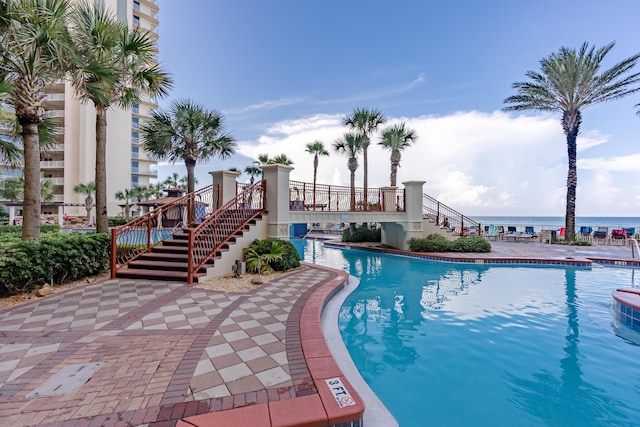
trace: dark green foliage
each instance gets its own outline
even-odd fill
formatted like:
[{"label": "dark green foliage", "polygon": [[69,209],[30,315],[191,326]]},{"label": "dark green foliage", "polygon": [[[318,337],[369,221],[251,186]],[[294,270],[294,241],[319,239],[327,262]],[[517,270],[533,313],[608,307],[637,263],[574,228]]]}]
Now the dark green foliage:
[{"label": "dark green foliage", "polygon": [[6,246],[0,249],[0,295],[5,296],[30,291],[45,283],[61,283],[97,274],[105,271],[109,267],[110,237],[107,233],[98,234],[90,233],[58,233],[31,241],[20,241]]},{"label": "dark green foliage", "polygon": [[381,229],[377,228],[371,229],[367,227],[359,227],[352,232],[349,227],[342,231],[342,242],[381,242]]},{"label": "dark green foliage", "polygon": [[413,252],[450,252],[450,243],[444,236],[437,234],[431,234],[424,238],[411,238],[408,242],[409,246],[409,250]]},{"label": "dark green foliage", "polygon": [[294,245],[289,241],[271,238],[261,240],[254,240],[249,247],[254,250],[260,255],[271,253],[271,246],[274,241],[276,242],[284,248],[285,252],[280,260],[271,262],[269,264],[274,271],[285,271],[290,269],[300,267],[300,257]]},{"label": "dark green foliage", "polygon": [[555,245],[576,246],[591,246],[591,242],[587,240],[581,239],[574,240],[576,241],[559,240],[552,242],[551,243]]},{"label": "dark green foliage", "polygon": [[[8,233],[12,233],[19,234],[22,232],[22,226],[18,225],[0,225],[0,234]],[[42,224],[40,227],[40,233],[52,233],[60,231],[60,226],[56,224]]]},{"label": "dark green foliage", "polygon": [[443,236],[438,234],[432,234],[424,238],[413,238],[408,241],[410,251],[415,252],[454,252],[477,253],[486,253],[491,251],[491,246],[489,242],[483,238],[478,236],[464,237],[459,238],[452,242],[448,240]]},{"label": "dark green foliage", "polygon": [[489,242],[485,239],[481,237],[477,236],[471,236],[469,237],[464,237],[457,239],[451,243],[450,247],[450,251],[455,252],[478,253],[487,253],[491,251],[491,246]]},{"label": "dark green foliage", "polygon": [[112,217],[108,219],[108,226],[111,227],[115,227],[124,225],[128,222],[127,221],[125,218],[117,217]]}]

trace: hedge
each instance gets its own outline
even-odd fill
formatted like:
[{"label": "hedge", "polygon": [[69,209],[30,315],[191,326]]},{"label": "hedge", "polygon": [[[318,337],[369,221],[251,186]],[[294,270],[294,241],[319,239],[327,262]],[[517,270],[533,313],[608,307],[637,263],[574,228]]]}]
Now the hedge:
[{"label": "hedge", "polygon": [[408,241],[410,251],[415,252],[454,252],[477,253],[487,253],[491,251],[491,245],[486,239],[476,236],[458,238],[454,241],[447,240],[444,236],[437,234],[432,234],[424,238],[413,238]]},{"label": "hedge", "polygon": [[[18,234],[22,233],[22,225],[0,225],[0,234],[9,233],[13,233]],[[40,227],[40,233],[52,233],[60,231],[60,226],[57,224],[41,224]]]},{"label": "hedge", "polygon": [[106,271],[109,267],[110,245],[110,235],[105,233],[60,233],[51,235],[44,235],[40,239],[29,241],[20,241],[6,246],[0,249],[0,296],[13,295],[22,292],[29,292],[46,283],[52,284],[76,280]]}]

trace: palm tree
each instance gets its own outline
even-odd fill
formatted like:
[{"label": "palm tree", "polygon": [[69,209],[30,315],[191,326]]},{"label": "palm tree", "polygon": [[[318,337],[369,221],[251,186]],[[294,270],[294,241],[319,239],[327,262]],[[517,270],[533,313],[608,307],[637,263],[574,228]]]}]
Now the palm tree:
[{"label": "palm tree", "polygon": [[129,221],[131,207],[130,204],[130,200],[136,196],[135,189],[126,188],[125,190],[119,191],[115,193],[115,198],[118,200],[124,200],[125,204],[124,208],[125,220]]},{"label": "palm tree", "polygon": [[357,108],[352,112],[350,116],[346,116],[343,120],[343,124],[362,137],[363,167],[363,176],[364,200],[365,206],[367,206],[368,192],[368,149],[370,142],[370,137],[377,129],[381,125],[385,123],[387,119],[379,110],[375,109],[370,110],[363,108]]},{"label": "palm tree", "polygon": [[262,174],[262,170],[259,167],[255,166],[248,166],[244,169],[244,173],[248,174],[250,178],[250,183],[253,184],[255,180],[255,177]]},{"label": "palm tree", "polygon": [[269,164],[279,164],[283,165],[288,166],[292,165],[294,163],[286,154],[282,153],[269,160]]},{"label": "palm tree", "polygon": [[165,196],[164,195],[165,191],[164,190],[166,182],[162,183],[150,184],[148,188],[150,193],[149,197],[161,198]]},{"label": "palm tree", "polygon": [[194,191],[195,181],[194,169],[197,161],[206,161],[216,154],[224,160],[234,154],[236,145],[233,137],[224,131],[224,115],[214,110],[207,110],[199,104],[189,100],[180,100],[173,103],[169,111],[156,110],[152,114],[151,120],[141,128],[145,148],[153,158],[160,160],[167,159],[173,163],[179,159],[183,160],[187,169],[187,189],[190,194]]},{"label": "palm tree", "polygon": [[167,178],[164,182],[165,185],[172,187],[178,187],[179,185],[179,180],[180,178],[178,173],[174,171],[171,176],[167,177]]},{"label": "palm tree", "polygon": [[260,165],[266,165],[271,163],[271,161],[269,158],[268,154],[264,153],[265,154],[259,154],[256,161],[254,161],[255,164]]},{"label": "palm tree", "polygon": [[62,77],[70,67],[70,63],[74,56],[73,46],[67,25],[69,8],[69,0],[3,0],[0,5],[0,62],[3,76],[13,85],[11,99],[17,119],[22,129],[22,135],[25,185],[24,194],[22,239],[29,240],[38,238],[40,234],[41,197],[40,192],[40,149],[38,127],[44,116],[45,89]]},{"label": "palm tree", "polygon": [[312,143],[307,143],[305,151],[309,153],[314,155],[314,160],[313,164],[314,168],[313,181],[313,205],[316,206],[316,186],[317,170],[319,162],[319,156],[329,156],[329,153],[326,149],[321,141],[317,140]]},{"label": "palm tree", "polygon": [[85,208],[87,212],[86,223],[89,224],[91,223],[91,210],[94,206],[94,200],[92,196],[96,190],[96,185],[94,181],[92,181],[86,184],[84,183],[77,184],[74,188],[74,193],[82,194],[86,195],[85,202]]},{"label": "palm tree", "polygon": [[11,178],[7,178],[0,182],[0,195],[3,198],[12,202],[16,202],[23,199],[24,187],[24,181],[22,177],[13,177]]},{"label": "palm tree", "polygon": [[81,100],[92,102],[96,109],[96,160],[95,171],[96,193],[96,232],[108,232],[106,165],[106,147],[107,111],[114,105],[125,109],[139,103],[144,95],[151,97],[165,96],[172,85],[172,81],[168,74],[161,69],[156,61],[157,50],[150,38],[136,29],[129,29],[125,23],[119,21],[106,10],[101,2],[84,1],[74,8],[71,27],[77,54],[78,61],[71,73],[71,79],[77,95]]},{"label": "palm tree", "polygon": [[[176,185],[180,188],[184,188],[188,186],[188,176],[182,176],[178,181],[178,185]],[[198,179],[194,177],[194,186],[199,183]]]},{"label": "palm tree", "polygon": [[385,129],[382,134],[382,140],[378,144],[390,150],[391,150],[390,161],[391,167],[390,182],[390,186],[395,187],[396,185],[397,173],[401,158],[401,151],[410,146],[417,138],[417,133],[412,129],[405,129],[405,124],[401,123]]},{"label": "palm tree", "polygon": [[350,186],[351,190],[350,203],[350,208],[352,211],[356,209],[355,190],[355,173],[358,167],[358,161],[357,156],[360,151],[362,151],[364,144],[364,137],[361,135],[353,133],[345,133],[344,136],[336,140],[333,146],[334,150],[340,153],[346,154],[348,157],[348,168],[350,171]]},{"label": "palm tree", "polygon": [[505,99],[504,103],[512,105],[505,107],[505,111],[517,111],[532,110],[556,112],[562,112],[561,124],[566,138],[568,157],[568,165],[565,224],[567,241],[575,241],[575,216],[577,177],[577,139],[582,119],[582,110],[588,106],[602,102],[619,99],[640,90],[637,84],[640,80],[640,73],[630,73],[640,58],[640,53],[630,57],[599,73],[602,62],[607,54],[614,46],[613,42],[599,49],[590,46],[586,42],[577,50],[563,47],[558,51],[541,60],[541,72],[528,71],[526,75],[531,81],[516,82],[512,86],[518,93]]}]

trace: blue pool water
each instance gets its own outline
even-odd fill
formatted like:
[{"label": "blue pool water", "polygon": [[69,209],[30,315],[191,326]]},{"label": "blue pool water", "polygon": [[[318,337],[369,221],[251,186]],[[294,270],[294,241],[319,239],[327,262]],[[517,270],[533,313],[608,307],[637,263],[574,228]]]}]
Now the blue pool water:
[{"label": "blue pool water", "polygon": [[358,250],[343,250],[324,247],[320,241],[294,241],[306,261],[341,269],[361,279],[360,287],[348,297],[340,311],[339,326],[346,345],[361,374],[402,426],[640,426],[640,345],[640,335],[616,323],[611,308],[611,291],[620,286],[640,286],[640,271],[626,268],[588,268],[533,266],[491,266],[436,262],[385,255]]}]

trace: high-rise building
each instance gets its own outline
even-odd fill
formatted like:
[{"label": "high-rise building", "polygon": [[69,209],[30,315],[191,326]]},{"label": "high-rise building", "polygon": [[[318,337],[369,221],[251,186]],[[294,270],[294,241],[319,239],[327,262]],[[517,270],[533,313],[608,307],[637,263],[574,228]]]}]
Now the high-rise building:
[{"label": "high-rise building", "polygon": [[[48,88],[45,103],[46,115],[55,119],[63,130],[53,148],[41,156],[41,170],[43,178],[51,180],[54,185],[54,203],[43,203],[41,213],[55,215],[61,210],[70,215],[85,215],[84,202],[86,195],[74,193],[74,188],[77,184],[95,181],[95,133],[96,113],[94,106],[90,103],[83,103],[75,97],[73,88],[68,81],[60,80],[57,84]],[[151,179],[157,178],[157,171],[150,167],[156,164],[145,153],[139,133],[139,125],[157,105],[153,99],[144,98],[140,103],[126,110],[113,106],[107,112],[107,188],[108,212],[111,217],[122,211],[118,205],[124,203],[115,198],[115,193],[130,188],[149,185]],[[159,7],[156,0],[102,0],[106,8],[115,14],[118,20],[148,33],[150,39],[157,45],[158,35],[157,31]],[[9,175],[10,171],[4,170],[2,175]]]}]

